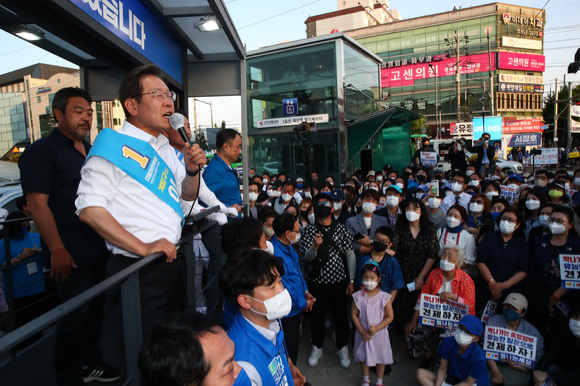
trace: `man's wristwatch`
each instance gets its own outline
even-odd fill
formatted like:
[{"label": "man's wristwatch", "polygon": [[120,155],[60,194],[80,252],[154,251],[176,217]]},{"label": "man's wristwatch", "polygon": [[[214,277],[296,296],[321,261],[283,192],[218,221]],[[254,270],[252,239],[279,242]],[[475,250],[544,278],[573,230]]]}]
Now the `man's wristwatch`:
[{"label": "man's wristwatch", "polygon": [[350,283],[354,284],[354,280],[352,279],[351,278]]}]

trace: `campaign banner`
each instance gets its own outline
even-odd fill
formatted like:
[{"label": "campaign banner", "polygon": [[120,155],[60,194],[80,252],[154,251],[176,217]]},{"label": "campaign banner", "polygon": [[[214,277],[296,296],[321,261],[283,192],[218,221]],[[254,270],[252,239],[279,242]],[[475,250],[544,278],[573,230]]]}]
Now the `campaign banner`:
[{"label": "campaign banner", "polygon": [[454,330],[459,323],[462,317],[469,314],[469,309],[468,305],[449,300],[445,302],[441,302],[439,296],[435,295],[422,294],[420,301],[420,313],[419,324],[426,326],[451,330]]},{"label": "campaign banner", "polygon": [[428,167],[433,166],[437,166],[437,153],[435,152],[427,152],[423,151],[422,153],[421,151],[421,160],[422,166]]},{"label": "campaign banner", "polygon": [[542,76],[527,75],[511,74],[498,74],[498,79],[499,83],[510,83],[533,84],[544,84],[544,77]]},{"label": "campaign banner", "polygon": [[[404,67],[391,67],[381,68],[381,87],[385,88],[392,87],[410,86],[415,84],[415,80],[455,75],[457,70],[456,58],[448,58],[437,62],[426,63],[427,62],[408,65]],[[479,54],[466,56],[460,58],[459,71],[460,74],[470,74],[490,71],[488,54]],[[495,52],[492,55],[492,66],[491,70],[495,70]]]},{"label": "campaign banner", "polygon": [[521,84],[503,83],[499,83],[498,86],[498,92],[511,92],[530,93],[534,93],[543,94],[544,90],[544,85],[535,85]]},{"label": "campaign banner", "polygon": [[571,113],[572,116],[580,117],[580,105],[575,105],[577,106],[572,106]]},{"label": "campaign banner", "polygon": [[518,70],[530,71],[545,72],[545,55],[528,54],[511,52],[499,52],[499,69]]},{"label": "campaign banner", "polygon": [[486,359],[501,362],[507,363],[509,358],[515,364],[530,369],[534,369],[536,358],[536,350],[537,342],[535,337],[506,329],[497,327],[493,327],[487,326],[485,330],[484,341],[484,348]]},{"label": "campaign banner", "polygon": [[580,255],[569,255],[559,254],[560,266],[560,273],[562,285],[562,288],[567,289],[580,289]]},{"label": "campaign banner", "polygon": [[489,300],[483,312],[481,319],[482,323],[486,324],[490,317],[494,316],[497,312],[497,309],[498,303],[493,300]]},{"label": "campaign banner", "polygon": [[508,147],[515,147],[536,146],[540,146],[542,138],[540,133],[533,133],[531,134],[516,134],[511,137]]},{"label": "campaign banner", "polygon": [[485,118],[485,128],[483,118],[473,118],[473,139],[479,139],[484,132],[490,134],[490,141],[498,140],[502,140],[502,126],[503,118],[501,117],[491,116]]},{"label": "campaign banner", "polygon": [[256,128],[265,128],[283,126],[290,126],[299,125],[304,122],[311,123],[325,123],[329,122],[329,114],[318,114],[314,115],[309,115],[289,117],[283,118],[263,119],[256,122]]},{"label": "campaign banner", "polygon": [[504,134],[519,133],[542,133],[542,123],[540,119],[527,119],[525,120],[503,121],[502,127],[502,131]]},{"label": "campaign banner", "polygon": [[573,195],[579,191],[572,189],[568,188],[567,190],[566,188],[566,194],[571,200],[573,196]]},{"label": "campaign banner", "polygon": [[553,164],[557,164],[558,162],[558,148],[543,148],[537,150],[541,150],[542,155],[535,155],[534,158],[534,164],[536,165]]},{"label": "campaign banner", "polygon": [[471,136],[473,133],[473,124],[470,122],[459,122],[457,123],[451,123],[450,126],[450,135],[453,136]]},{"label": "campaign banner", "polygon": [[518,198],[518,190],[519,189],[502,185],[500,187],[501,190],[500,197],[505,199],[511,204],[513,204]]}]

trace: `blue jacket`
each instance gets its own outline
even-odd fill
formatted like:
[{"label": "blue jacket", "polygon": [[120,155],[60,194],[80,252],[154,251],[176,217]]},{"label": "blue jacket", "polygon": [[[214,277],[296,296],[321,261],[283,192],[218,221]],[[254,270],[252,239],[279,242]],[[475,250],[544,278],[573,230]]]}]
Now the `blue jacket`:
[{"label": "blue jacket", "polygon": [[271,241],[274,248],[274,256],[279,257],[283,262],[285,273],[281,278],[283,284],[290,294],[292,301],[292,308],[287,317],[293,316],[301,312],[307,305],[304,294],[308,290],[299,266],[299,258],[293,247],[284,244],[274,236]]},{"label": "blue jacket", "polygon": [[252,364],[260,376],[261,380],[263,386],[289,386],[293,385],[293,380],[289,366],[287,353],[284,340],[284,333],[280,330],[276,336],[276,345],[267,339],[257,330],[239,313],[235,318],[228,331],[228,335],[235,344],[236,348],[235,359],[238,362],[242,361]]},{"label": "blue jacket", "polygon": [[[381,271],[381,275],[380,290],[389,293],[392,291],[401,289],[405,287],[404,279],[403,278],[401,268],[396,258],[392,257],[386,252],[383,260],[378,264]],[[364,263],[371,258],[371,254],[367,253],[360,256],[356,267],[355,284],[358,287],[362,286],[362,268],[364,267]]]},{"label": "blue jacket", "polygon": [[241,195],[240,194],[238,177],[235,169],[230,168],[219,156],[215,155],[213,160],[208,165],[203,175],[204,180],[207,186],[216,196],[218,200],[228,207],[234,204],[242,205]]}]

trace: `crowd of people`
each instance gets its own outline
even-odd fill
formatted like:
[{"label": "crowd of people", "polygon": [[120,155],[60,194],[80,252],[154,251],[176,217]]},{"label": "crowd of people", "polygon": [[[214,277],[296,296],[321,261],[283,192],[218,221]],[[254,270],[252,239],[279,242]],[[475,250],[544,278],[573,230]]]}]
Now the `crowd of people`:
[{"label": "crowd of people", "polygon": [[[487,133],[475,142],[473,152],[479,160],[470,165],[452,152],[451,170],[421,166],[421,152],[432,152],[427,138],[404,171],[385,165],[381,170],[359,171],[342,181],[315,173],[294,179],[282,172],[275,175],[249,168],[247,200],[244,204],[238,174],[232,166],[241,153],[241,134],[228,128],[217,133],[217,154],[200,175],[207,161],[202,149],[185,141],[169,123],[175,100],[156,66],[142,66],[128,73],[118,92],[127,119],[119,132],[103,129],[92,146],[86,141],[92,122],[91,96],[79,88],[65,88],[56,93],[52,107],[58,128],[26,149],[19,161],[24,195],[21,212],[10,213],[10,257],[0,248],[0,271],[9,257],[13,269],[15,305],[20,325],[38,316],[30,311],[46,288],[42,272],[48,270],[62,303],[157,251],[165,255],[139,271],[143,346],[138,363],[146,385],[304,385],[308,382],[297,365],[301,333],[309,331],[311,346],[307,364],[315,368],[324,354],[327,327],[331,327],[339,367],[350,368],[353,359],[362,369],[361,385],[383,385],[384,377],[398,370],[393,364],[393,348],[420,360],[415,380],[421,385],[574,385],[580,374],[576,364],[580,356],[580,292],[563,287],[560,270],[562,255],[579,255],[580,169],[571,175],[565,170],[505,175],[495,167]],[[119,379],[119,370],[104,361],[100,340],[104,303],[119,327],[124,314],[119,290],[95,298],[57,322],[53,360],[59,386]],[[511,357],[498,361],[485,354],[486,327],[515,332],[534,341],[534,366],[513,361]],[[207,315],[184,310],[184,254],[196,253],[196,293]],[[464,310],[452,324],[437,329],[425,321],[426,298]],[[206,219],[194,223],[191,216],[215,205],[220,209],[206,220],[218,222],[179,249],[175,245],[182,235],[205,224]],[[404,338],[398,347],[390,347],[395,333]]]}]

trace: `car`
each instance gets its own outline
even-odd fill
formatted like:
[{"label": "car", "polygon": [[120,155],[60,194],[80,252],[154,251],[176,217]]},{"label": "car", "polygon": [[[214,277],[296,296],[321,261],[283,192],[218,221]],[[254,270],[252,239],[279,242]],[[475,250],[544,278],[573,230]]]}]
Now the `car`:
[{"label": "car", "polygon": [[5,182],[0,184],[0,208],[6,209],[10,213],[19,209],[16,206],[16,200],[21,197],[23,193],[20,182]]},{"label": "car", "polygon": [[[520,174],[520,175],[524,173],[524,169],[522,164],[516,161],[509,161],[502,158],[496,156],[494,159],[496,164],[501,170],[505,174]],[[477,155],[465,150],[466,155],[469,161],[474,161],[472,160],[477,159]]]}]

